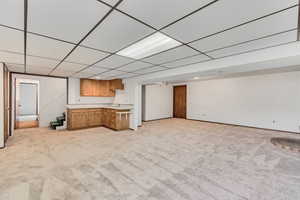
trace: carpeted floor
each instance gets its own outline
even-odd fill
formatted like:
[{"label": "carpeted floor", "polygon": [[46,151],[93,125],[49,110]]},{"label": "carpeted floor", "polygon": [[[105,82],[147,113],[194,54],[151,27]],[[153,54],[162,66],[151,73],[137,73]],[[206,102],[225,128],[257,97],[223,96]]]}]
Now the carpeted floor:
[{"label": "carpeted floor", "polygon": [[29,129],[16,131],[15,136],[8,141],[7,148],[0,151],[0,169],[1,173],[0,184],[0,199],[7,200],[168,200],[235,200],[239,199],[262,200],[300,200],[300,154],[291,152],[274,146],[270,143],[270,138],[280,136],[300,138],[299,135],[279,132],[176,119],[170,119],[145,123],[137,132],[131,131],[115,132],[105,128],[98,128],[75,131],[54,131],[46,129]]}]

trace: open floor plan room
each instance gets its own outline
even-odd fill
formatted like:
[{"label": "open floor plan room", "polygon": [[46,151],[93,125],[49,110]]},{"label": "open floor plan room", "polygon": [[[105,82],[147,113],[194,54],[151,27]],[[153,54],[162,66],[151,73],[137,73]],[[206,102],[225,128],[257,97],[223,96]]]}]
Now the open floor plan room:
[{"label": "open floor plan room", "polygon": [[297,152],[292,153],[272,145],[269,141],[271,137],[295,137],[294,135],[281,132],[234,126],[176,119],[168,119],[159,121],[148,122],[136,132],[126,131],[119,134],[104,128],[96,128],[71,132],[67,131],[57,132],[43,128],[39,129],[27,129],[18,131],[18,135],[7,143],[8,148],[0,154],[0,159],[5,161],[1,166],[2,176],[0,181],[1,199],[70,199],[74,200],[107,199],[111,200],[128,199],[162,199],[167,200],[180,199],[184,200],[195,199],[231,199],[300,199],[299,187],[300,181],[300,158]]},{"label": "open floor plan room", "polygon": [[0,200],[300,200],[300,17],[299,0],[71,0],[0,0],[0,114]]}]

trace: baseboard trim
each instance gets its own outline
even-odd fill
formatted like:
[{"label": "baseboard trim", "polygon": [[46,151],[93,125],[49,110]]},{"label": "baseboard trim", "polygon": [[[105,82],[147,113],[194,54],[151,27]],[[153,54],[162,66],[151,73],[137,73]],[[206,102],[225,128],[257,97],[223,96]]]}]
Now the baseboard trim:
[{"label": "baseboard trim", "polygon": [[204,120],[190,119],[187,118],[187,120],[196,121],[208,123],[218,124],[223,125],[234,126],[241,127],[250,128],[263,130],[270,131],[274,131],[287,133],[294,134],[300,134],[299,132],[286,131],[273,129],[263,128],[251,126],[241,125],[226,123],[219,122],[209,121]]},{"label": "baseboard trim", "polygon": [[15,129],[19,129],[32,128],[38,128],[39,126],[39,122],[38,120],[24,121],[20,121],[16,120],[15,123]]},{"label": "baseboard trim", "polygon": [[162,118],[150,120],[143,120],[143,122],[149,122],[156,121],[170,119],[174,117],[168,117],[166,118]]}]

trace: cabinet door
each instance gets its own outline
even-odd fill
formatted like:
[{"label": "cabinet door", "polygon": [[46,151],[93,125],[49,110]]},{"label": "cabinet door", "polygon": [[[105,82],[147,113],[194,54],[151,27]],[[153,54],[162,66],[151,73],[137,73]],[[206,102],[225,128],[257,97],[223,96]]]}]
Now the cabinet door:
[{"label": "cabinet door", "polygon": [[112,79],[114,80],[110,80],[110,89],[113,90],[119,89],[122,90],[124,89],[124,85],[122,81],[122,79]]},{"label": "cabinet door", "polygon": [[71,120],[70,125],[70,129],[77,129],[84,128],[88,127],[88,113],[86,112],[70,112],[70,118]]},{"label": "cabinet door", "polygon": [[112,112],[114,111],[110,110],[109,111],[107,118],[108,127],[111,128],[112,124],[111,126],[111,120],[113,113]]},{"label": "cabinet door", "polygon": [[[129,129],[129,120],[130,114],[126,113],[128,114],[116,114],[116,128],[114,129],[119,130],[125,130]],[[124,112],[128,112],[130,111],[126,111]]]},{"label": "cabinet door", "polygon": [[114,97],[115,95],[115,91],[110,88],[110,81],[106,81],[108,80],[104,81],[103,80],[104,89],[103,93],[104,92],[103,96],[108,97]]},{"label": "cabinet door", "polygon": [[107,126],[107,109],[106,108],[102,110],[102,124],[103,126]]},{"label": "cabinet door", "polygon": [[97,80],[90,80],[91,85],[90,86],[91,93],[92,95],[90,96],[98,96],[98,91],[97,84],[98,86],[97,82],[98,84]]},{"label": "cabinet door", "polygon": [[90,127],[95,126],[101,126],[102,124],[102,114],[101,110],[91,110],[93,111],[89,111],[88,114],[88,123]]},{"label": "cabinet door", "polygon": [[113,128],[112,125],[113,127],[112,122],[113,114],[113,110],[111,109],[104,109],[103,114],[103,119],[102,117],[103,123],[103,125],[109,128]]},{"label": "cabinet door", "polygon": [[81,79],[80,82],[80,95],[83,96],[92,96],[94,95],[94,91],[92,86],[93,84],[93,80],[87,79]]},{"label": "cabinet door", "polygon": [[101,97],[102,95],[102,91],[103,89],[102,88],[101,81],[95,80],[94,85],[94,89],[95,91],[94,96]]},{"label": "cabinet door", "polygon": [[114,129],[118,128],[116,126],[116,111],[113,110],[110,115],[110,119],[108,120],[110,120],[109,124],[109,128]]}]

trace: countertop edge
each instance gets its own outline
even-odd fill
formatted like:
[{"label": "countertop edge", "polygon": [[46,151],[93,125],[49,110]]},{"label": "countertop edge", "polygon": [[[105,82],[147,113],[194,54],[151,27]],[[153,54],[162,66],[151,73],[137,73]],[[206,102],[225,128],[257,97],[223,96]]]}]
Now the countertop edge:
[{"label": "countertop edge", "polygon": [[117,106],[101,105],[94,105],[90,104],[92,105],[66,105],[66,108],[69,109],[87,109],[92,108],[90,109],[95,108],[105,108],[119,110],[129,110],[133,109],[133,106],[125,105]]}]

